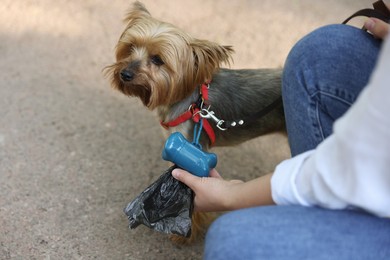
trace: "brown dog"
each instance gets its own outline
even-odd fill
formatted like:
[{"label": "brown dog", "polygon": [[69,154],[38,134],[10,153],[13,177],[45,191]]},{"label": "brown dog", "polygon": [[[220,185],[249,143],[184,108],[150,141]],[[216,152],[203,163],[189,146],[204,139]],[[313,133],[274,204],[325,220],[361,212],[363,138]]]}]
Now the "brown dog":
[{"label": "brown dog", "polygon": [[[171,131],[180,131],[191,141],[195,121],[204,119],[204,129],[206,134],[203,134],[200,141],[204,149],[208,149],[210,145],[219,146],[232,145],[240,143],[258,136],[277,131],[284,132],[285,128],[283,107],[281,103],[281,69],[232,70],[219,68],[224,63],[229,64],[233,51],[230,46],[224,46],[205,40],[196,39],[171,24],[160,21],[152,17],[143,4],[135,2],[125,19],[126,27],[119,39],[116,49],[116,62],[105,69],[105,73],[111,78],[112,86],[126,95],[138,97],[149,110],[156,109],[163,126]],[[203,214],[195,213],[193,218],[192,239],[200,234],[209,218]]]}]

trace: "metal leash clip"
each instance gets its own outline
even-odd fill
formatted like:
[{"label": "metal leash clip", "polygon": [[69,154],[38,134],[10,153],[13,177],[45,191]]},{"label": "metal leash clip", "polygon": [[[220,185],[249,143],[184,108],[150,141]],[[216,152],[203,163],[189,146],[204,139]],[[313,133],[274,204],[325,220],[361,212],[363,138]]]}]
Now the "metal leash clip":
[{"label": "metal leash clip", "polygon": [[225,121],[221,119],[218,119],[215,115],[214,111],[210,111],[207,109],[203,109],[199,111],[200,116],[203,118],[208,119],[213,119],[211,120],[215,121],[216,125],[219,129],[223,131],[227,130],[227,128],[222,127],[222,125]]}]

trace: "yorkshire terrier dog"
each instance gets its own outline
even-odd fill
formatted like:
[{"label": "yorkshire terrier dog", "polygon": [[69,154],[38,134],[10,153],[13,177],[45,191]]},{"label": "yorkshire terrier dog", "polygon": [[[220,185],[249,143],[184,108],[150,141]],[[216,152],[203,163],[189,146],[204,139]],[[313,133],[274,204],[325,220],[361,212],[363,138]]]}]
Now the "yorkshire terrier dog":
[{"label": "yorkshire terrier dog", "polygon": [[[146,107],[152,110],[156,110],[162,125],[171,132],[179,131],[191,141],[195,123],[202,119],[205,132],[201,137],[200,143],[205,151],[211,146],[225,146],[238,144],[253,138],[273,132],[285,132],[285,125],[283,108],[281,100],[281,69],[243,69],[237,70],[221,68],[222,63],[229,65],[232,59],[233,50],[231,46],[225,46],[206,40],[195,39],[174,25],[154,19],[144,5],[136,1],[132,6],[125,19],[126,27],[119,39],[116,48],[116,62],[105,68],[105,73],[111,80],[112,86],[126,95],[138,97]],[[202,234],[209,219],[207,215],[194,212],[191,240]],[[189,241],[177,237],[178,242]]]}]

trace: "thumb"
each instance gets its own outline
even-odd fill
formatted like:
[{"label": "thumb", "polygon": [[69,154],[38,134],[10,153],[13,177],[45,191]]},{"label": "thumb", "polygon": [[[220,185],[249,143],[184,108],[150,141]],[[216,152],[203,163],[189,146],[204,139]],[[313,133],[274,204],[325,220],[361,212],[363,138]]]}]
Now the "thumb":
[{"label": "thumb", "polygon": [[200,177],[194,175],[184,170],[180,169],[177,168],[172,171],[172,176],[176,179],[185,184],[193,190],[195,190],[195,186],[197,182],[199,182]]},{"label": "thumb", "polygon": [[364,28],[365,28],[369,31],[376,37],[382,39],[384,39],[387,35],[389,31],[389,24],[386,23],[378,19],[374,18],[369,18],[364,24]]}]

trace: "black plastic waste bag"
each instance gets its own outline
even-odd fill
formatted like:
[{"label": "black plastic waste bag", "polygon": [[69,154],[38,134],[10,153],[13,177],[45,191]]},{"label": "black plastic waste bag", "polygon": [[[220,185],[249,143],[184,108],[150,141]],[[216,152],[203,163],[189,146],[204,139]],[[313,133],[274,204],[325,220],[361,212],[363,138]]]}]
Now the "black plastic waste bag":
[{"label": "black plastic waste bag", "polygon": [[194,193],[189,187],[177,180],[171,175],[172,170],[178,167],[176,166],[172,166],[163,173],[156,182],[155,182],[147,188],[131,202],[127,206],[124,210],[129,220],[129,227],[133,229],[142,224],[152,229],[169,234],[175,234],[187,237],[189,237],[191,233],[191,218],[193,210],[193,203]]}]

